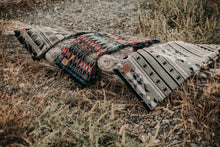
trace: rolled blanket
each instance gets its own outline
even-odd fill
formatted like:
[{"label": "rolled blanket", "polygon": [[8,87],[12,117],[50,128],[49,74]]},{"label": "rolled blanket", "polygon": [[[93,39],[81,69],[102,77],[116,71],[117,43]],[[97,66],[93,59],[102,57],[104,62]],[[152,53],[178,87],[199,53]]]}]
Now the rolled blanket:
[{"label": "rolled blanket", "polygon": [[123,60],[114,67],[114,70],[124,81],[147,105],[151,110],[160,102],[167,96],[176,88],[190,76],[197,71],[215,60],[219,57],[219,51],[220,50],[201,45],[195,45],[179,41],[174,41],[148,48],[145,48],[131,54],[127,58]]},{"label": "rolled blanket", "polygon": [[97,64],[97,61],[101,55],[115,52],[127,47],[132,47],[136,49],[142,48],[150,45],[159,42],[159,40],[134,37],[125,37],[118,35],[113,35],[108,33],[100,32],[95,32],[97,33],[92,33],[84,34],[79,36],[75,39],[69,45],[65,47],[60,56],[57,57],[56,62],[60,67],[64,68],[64,70],[71,74],[75,79],[85,85],[90,81],[94,80],[96,76],[95,72]]},{"label": "rolled blanket", "polygon": [[134,49],[131,47],[127,47],[125,48],[113,53],[104,55],[99,58],[98,61],[98,68],[103,72],[107,72],[108,74],[113,73],[114,73],[113,69],[116,64],[117,64],[126,57],[133,52],[134,52]]}]

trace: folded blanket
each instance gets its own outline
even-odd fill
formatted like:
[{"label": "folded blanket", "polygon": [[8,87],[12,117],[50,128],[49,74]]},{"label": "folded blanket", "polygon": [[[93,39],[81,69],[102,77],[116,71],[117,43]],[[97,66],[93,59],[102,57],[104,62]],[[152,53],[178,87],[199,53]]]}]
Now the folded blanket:
[{"label": "folded blanket", "polygon": [[108,33],[101,32],[97,32],[95,33],[90,33],[84,34],[79,36],[75,39],[67,46],[65,48],[60,56],[56,59],[56,63],[80,82],[85,85],[90,81],[94,80],[96,75],[94,71],[97,69],[97,60],[98,60],[100,56],[110,53],[115,52],[127,47],[132,47],[136,49],[142,48],[150,45],[159,42],[159,40],[134,37],[125,37],[117,35],[113,35]]},{"label": "folded blanket", "polygon": [[32,54],[33,59],[40,59],[44,54],[58,43],[66,39],[70,38],[73,34],[61,28],[54,28],[38,26],[35,26],[35,27],[20,29],[21,30],[16,30],[15,33],[16,36],[21,43],[25,45],[26,49]]},{"label": "folded blanket", "polygon": [[149,109],[153,109],[161,101],[167,96],[184,81],[190,76],[198,70],[212,62],[219,57],[219,51],[215,49],[205,46],[201,45],[199,46],[179,41],[174,42],[170,42],[152,47],[143,49],[138,51],[131,54],[114,67],[115,72],[119,75],[132,90],[141,98],[142,98],[149,108]]}]

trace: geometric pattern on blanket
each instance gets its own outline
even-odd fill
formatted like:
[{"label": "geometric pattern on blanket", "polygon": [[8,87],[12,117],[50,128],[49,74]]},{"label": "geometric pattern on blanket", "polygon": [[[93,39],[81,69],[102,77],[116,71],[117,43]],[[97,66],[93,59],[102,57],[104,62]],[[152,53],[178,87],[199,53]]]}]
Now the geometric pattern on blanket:
[{"label": "geometric pattern on blanket", "polygon": [[152,44],[160,42],[158,41],[160,40],[134,37],[125,37],[118,35],[113,35],[108,33],[102,32],[96,32],[94,33],[90,33],[84,34],[79,36],[75,39],[67,46],[65,47],[60,56],[57,57],[56,62],[57,64],[70,74],[78,81],[85,85],[90,81],[94,80],[96,75],[94,71],[96,71],[97,65],[97,60],[98,60],[100,56],[110,53],[115,52],[129,46],[134,48],[137,49],[149,46]]},{"label": "geometric pattern on blanket", "polygon": [[149,108],[151,110],[156,106],[167,96],[190,76],[197,71],[215,60],[219,57],[219,51],[215,49],[206,46],[200,45],[195,45],[179,41],[174,41],[163,44],[154,46],[149,48],[145,48],[131,54],[125,59],[123,60],[114,67],[114,70],[124,81],[146,104]]},{"label": "geometric pattern on blanket", "polygon": [[66,31],[61,28],[54,28],[37,26],[35,27],[22,29],[14,31],[16,36],[21,43],[24,44],[25,48],[31,53],[33,59],[40,59],[44,54],[58,43],[70,37],[71,37],[72,34],[71,33]]}]

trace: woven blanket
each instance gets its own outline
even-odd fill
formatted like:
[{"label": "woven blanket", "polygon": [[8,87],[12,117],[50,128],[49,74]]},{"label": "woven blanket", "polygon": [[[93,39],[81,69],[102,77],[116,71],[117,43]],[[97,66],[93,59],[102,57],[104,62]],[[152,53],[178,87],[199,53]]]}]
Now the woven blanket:
[{"label": "woven blanket", "polygon": [[191,75],[203,67],[214,61],[215,59],[219,58],[219,51],[209,47],[201,45],[199,46],[179,41],[174,42],[170,42],[152,47],[143,49],[138,51],[131,54],[114,67],[115,72],[119,75],[132,90],[144,101],[151,110],[168,95]]},{"label": "woven blanket", "polygon": [[90,81],[94,80],[96,75],[94,71],[96,71],[97,61],[98,60],[100,56],[110,53],[115,52],[129,46],[134,48],[135,49],[143,48],[144,47],[149,46],[152,44],[160,42],[158,41],[160,40],[153,39],[149,39],[134,37],[125,37],[118,35],[113,35],[108,33],[100,32],[96,32],[94,33],[90,33],[84,34],[79,36],[75,39],[67,46],[63,50],[61,55],[57,57],[56,62],[56,63],[66,71],[72,75],[75,79],[85,85]]},{"label": "woven blanket", "polygon": [[36,27],[20,29],[21,30],[16,30],[15,33],[16,36],[21,43],[25,45],[26,49],[30,52],[34,60],[36,59],[40,59],[44,54],[58,43],[72,36],[72,35],[70,32],[66,31],[61,28],[56,28],[44,27],[36,26]]}]

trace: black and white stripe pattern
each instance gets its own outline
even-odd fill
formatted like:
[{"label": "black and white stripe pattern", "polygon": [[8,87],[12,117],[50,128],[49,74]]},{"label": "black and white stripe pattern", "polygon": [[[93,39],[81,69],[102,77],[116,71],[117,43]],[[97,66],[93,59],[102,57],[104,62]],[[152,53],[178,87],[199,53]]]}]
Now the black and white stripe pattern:
[{"label": "black and white stripe pattern", "polygon": [[129,55],[127,59],[123,60],[118,64],[114,68],[115,72],[132,88],[140,98],[142,98],[147,105],[151,110],[161,101],[167,96],[185,80],[194,73],[203,67],[207,65],[218,58],[219,58],[219,50],[211,48],[204,45],[195,45],[178,41],[174,41],[148,48],[145,48]]}]

